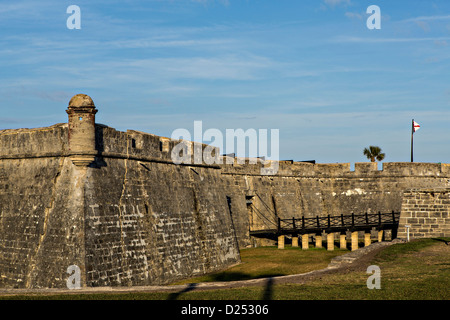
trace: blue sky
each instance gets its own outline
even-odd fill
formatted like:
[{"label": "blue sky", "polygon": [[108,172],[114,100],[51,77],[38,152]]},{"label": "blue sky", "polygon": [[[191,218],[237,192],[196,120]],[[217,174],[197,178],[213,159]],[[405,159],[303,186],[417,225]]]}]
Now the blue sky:
[{"label": "blue sky", "polygon": [[[98,109],[97,121],[120,130],[133,129],[169,137],[176,128],[193,129],[194,120],[203,120],[203,129],[280,129],[280,159],[313,160],[321,163],[364,162],[363,149],[370,145],[379,145],[386,154],[385,162],[410,161],[411,119],[415,119],[422,127],[414,136],[414,161],[419,162],[450,162],[450,2],[446,0],[433,1],[329,0],[282,1],[268,0],[185,0],[121,1],[1,0],[0,8],[0,128],[40,127],[68,121],[65,110],[71,97],[79,92],[91,95]],[[381,30],[368,30],[366,8],[375,4],[381,8]],[[77,4],[81,10],[81,30],[68,30],[66,8]]]}]

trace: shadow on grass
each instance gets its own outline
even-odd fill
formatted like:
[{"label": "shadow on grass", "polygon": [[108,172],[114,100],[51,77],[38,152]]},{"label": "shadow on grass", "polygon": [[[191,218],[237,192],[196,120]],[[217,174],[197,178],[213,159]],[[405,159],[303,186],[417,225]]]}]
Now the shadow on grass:
[{"label": "shadow on grass", "polygon": [[450,238],[431,238],[431,240],[433,240],[443,242],[447,245],[449,245],[450,241],[450,240],[447,240]]},{"label": "shadow on grass", "polygon": [[[273,278],[278,276],[282,276],[285,274],[266,274],[258,276],[251,276],[251,275],[239,272],[229,272],[227,273],[222,273],[214,275],[211,275],[209,282],[217,282],[238,281],[249,280],[254,279],[267,278],[264,289],[263,294],[261,298],[263,300],[271,300],[273,295],[272,290],[273,282]],[[171,293],[167,298],[167,300],[176,300],[183,294],[192,291],[197,287],[197,283],[190,283],[187,287],[182,290],[178,292]]]},{"label": "shadow on grass", "polygon": [[197,285],[196,283],[190,283],[189,286],[181,291],[172,293],[167,297],[167,300],[176,300],[181,294],[194,290]]},{"label": "shadow on grass", "polygon": [[263,274],[255,276],[256,275],[251,275],[246,273],[238,272],[225,272],[217,274],[210,276],[211,281],[216,282],[237,281],[250,280],[252,279],[267,278],[286,275],[281,273],[277,274]]},{"label": "shadow on grass", "polygon": [[262,296],[262,300],[272,300],[273,296],[273,277],[269,277],[267,280],[264,291]]}]

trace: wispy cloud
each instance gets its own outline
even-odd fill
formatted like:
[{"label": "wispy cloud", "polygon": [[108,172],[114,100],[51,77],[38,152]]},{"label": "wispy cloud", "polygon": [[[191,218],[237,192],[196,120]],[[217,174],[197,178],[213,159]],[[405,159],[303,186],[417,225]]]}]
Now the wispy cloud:
[{"label": "wispy cloud", "polygon": [[339,5],[347,5],[351,4],[351,1],[349,0],[324,0],[324,3],[329,6],[333,7]]},{"label": "wispy cloud", "polygon": [[399,21],[402,22],[410,22],[425,21],[429,21],[446,20],[450,20],[450,15],[439,15],[434,16],[423,16],[415,17]]},{"label": "wispy cloud", "polygon": [[425,32],[429,32],[431,29],[429,25],[426,21],[422,20],[418,20],[414,22]]},{"label": "wispy cloud", "polygon": [[237,42],[233,39],[196,39],[174,40],[159,40],[144,38],[139,39],[121,40],[114,41],[107,43],[112,46],[118,48],[177,48],[175,47],[183,48],[192,48],[200,50],[203,48],[203,50],[213,47],[213,48],[217,49],[217,46],[229,46]]},{"label": "wispy cloud", "polygon": [[[367,2],[346,0],[286,1],[267,1],[261,6],[258,1],[209,0],[162,0],[140,1],[100,0],[96,1],[76,0],[82,11],[82,30],[66,29],[66,7],[73,2],[49,0],[1,0],[0,5],[0,59],[2,67],[0,74],[0,125],[26,114],[31,119],[16,125],[43,124],[37,117],[45,113],[49,118],[44,124],[65,121],[64,110],[71,95],[82,92],[91,95],[99,108],[99,121],[108,125],[166,135],[175,128],[188,126],[198,119],[205,121],[205,127],[252,128],[280,128],[285,149],[293,158],[322,160],[328,153],[331,160],[339,161],[349,156],[341,150],[382,138],[381,143],[397,148],[404,131],[397,128],[408,123],[413,113],[428,130],[421,131],[422,137],[433,128],[446,131],[450,107],[447,80],[450,17],[449,4],[446,0],[439,0],[439,10],[428,5],[412,6],[407,10],[400,4],[381,5],[383,22],[389,13],[391,18],[380,31],[368,31],[365,24]],[[450,151],[437,147],[428,157],[450,156]],[[358,146],[352,159],[362,156]],[[408,146],[408,128],[406,128],[406,150]],[[448,140],[449,135],[441,134],[440,138]],[[302,150],[295,155],[291,150]],[[436,140],[430,137],[429,144]]]},{"label": "wispy cloud", "polygon": [[206,57],[178,58],[164,58],[135,60],[127,63],[128,67],[147,70],[153,75],[157,74],[160,77],[200,79],[245,80],[252,80],[261,78],[261,73],[269,70],[273,70],[273,66],[274,62],[269,59],[262,56],[256,56],[252,55],[248,56],[224,55],[226,56]]},{"label": "wispy cloud", "polygon": [[228,0],[216,0],[191,0],[192,2],[204,4],[208,4],[217,2],[224,6],[228,6],[230,5],[230,1]]},{"label": "wispy cloud", "polygon": [[359,20],[362,20],[363,19],[363,15],[359,13],[351,12],[346,12],[345,15],[346,17],[351,18],[355,18]]},{"label": "wispy cloud", "polygon": [[[0,5],[0,22],[7,22],[19,19],[19,21],[23,21],[27,19],[34,19],[47,18],[49,12],[58,8],[53,0],[43,0],[37,1],[23,0],[19,0],[15,1],[5,0]],[[40,22],[42,23],[42,19]]]},{"label": "wispy cloud", "polygon": [[4,3],[0,4],[0,14],[2,14],[20,11],[21,10],[25,10],[27,6],[27,4],[23,3],[19,3],[7,4]]},{"label": "wispy cloud", "polygon": [[331,40],[333,42],[337,42],[344,43],[342,42],[352,43],[394,43],[417,42],[423,42],[428,41],[437,42],[435,41],[441,42],[445,41],[450,40],[450,37],[427,37],[413,38],[415,37],[407,38],[406,37],[400,38],[377,38],[365,37],[343,36],[338,36]]}]

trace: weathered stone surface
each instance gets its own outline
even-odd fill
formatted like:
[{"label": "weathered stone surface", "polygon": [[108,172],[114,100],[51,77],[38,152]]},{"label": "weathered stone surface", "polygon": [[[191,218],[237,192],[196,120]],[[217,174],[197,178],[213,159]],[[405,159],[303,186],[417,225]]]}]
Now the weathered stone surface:
[{"label": "weathered stone surface", "polygon": [[413,189],[405,190],[403,199],[398,234],[398,238],[407,239],[407,224],[409,227],[409,235],[410,239],[426,237],[450,237],[450,221],[449,217],[450,207],[450,188],[425,188],[423,189]]},{"label": "weathered stone surface", "polygon": [[[310,217],[318,215],[402,211],[399,236],[404,236],[404,224],[409,223],[414,237],[449,235],[449,192],[437,188],[449,188],[450,166],[446,164],[408,163],[384,163],[381,171],[372,163],[355,164],[355,170],[351,172],[349,164],[317,164],[281,161],[276,175],[261,175],[262,164],[239,164],[235,158],[233,163],[208,164],[204,161],[195,161],[195,147],[204,150],[207,146],[185,142],[191,147],[190,164],[174,164],[170,154],[180,141],[132,130],[123,132],[95,123],[92,117],[80,127],[60,124],[45,128],[8,130],[0,130],[0,286],[25,288],[66,287],[68,265],[80,266],[82,286],[125,286],[161,284],[222,269],[239,262],[239,249],[264,242],[250,238],[249,230],[272,229],[277,225],[277,218]],[[68,104],[82,113],[95,109],[92,99],[80,95]],[[89,156],[93,160],[81,165],[73,161],[73,157]],[[80,121],[69,113],[69,122]],[[75,153],[70,147],[79,138]],[[78,138],[68,132],[74,127]],[[417,191],[404,191],[412,188],[428,189]]]},{"label": "weathered stone surface", "polygon": [[74,96],[73,96],[69,102],[69,107],[76,107],[74,108],[83,107],[95,107],[94,103],[92,99],[92,98],[87,95],[83,94],[78,94]]}]

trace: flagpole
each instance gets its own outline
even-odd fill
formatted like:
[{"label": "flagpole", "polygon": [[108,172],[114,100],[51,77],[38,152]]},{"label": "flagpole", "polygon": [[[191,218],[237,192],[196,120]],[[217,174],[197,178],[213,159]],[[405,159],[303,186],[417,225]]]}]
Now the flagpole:
[{"label": "flagpole", "polygon": [[414,126],[414,119],[412,119],[412,123],[411,138],[411,162],[413,162],[413,142]]}]

